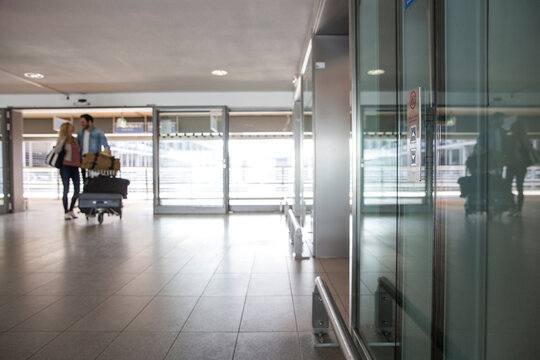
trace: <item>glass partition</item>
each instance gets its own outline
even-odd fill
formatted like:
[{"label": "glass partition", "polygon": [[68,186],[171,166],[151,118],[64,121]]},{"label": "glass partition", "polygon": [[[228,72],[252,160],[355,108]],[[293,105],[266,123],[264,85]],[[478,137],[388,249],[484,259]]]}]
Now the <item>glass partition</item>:
[{"label": "glass partition", "polygon": [[[395,2],[389,1],[368,0],[361,2],[358,8],[356,64],[357,118],[353,125],[356,147],[356,154],[355,220],[356,242],[353,262],[357,273],[353,274],[353,285],[356,290],[353,312],[354,329],[368,346],[371,353],[379,359],[395,359],[395,349],[393,345],[399,341],[397,330],[391,323],[395,316],[395,305],[390,302],[384,312],[388,318],[382,320],[376,310],[381,308],[379,302],[379,285],[382,280],[395,288],[397,283],[396,272],[396,261],[397,255],[396,234],[398,143],[398,129],[397,125],[398,111],[396,102],[395,21]],[[383,326],[382,321],[387,321],[389,325]]]},{"label": "glass partition", "polygon": [[538,233],[538,217],[540,213],[540,69],[537,65],[540,51],[536,44],[540,38],[537,16],[540,12],[540,2],[508,2],[500,0],[431,2],[427,0],[401,1],[363,1],[355,1],[355,66],[356,75],[355,162],[356,172],[355,195],[353,331],[375,359],[535,359],[540,348],[536,338],[539,333],[540,301],[537,283],[540,271]]},{"label": "glass partition", "polygon": [[227,143],[226,139],[227,129],[225,108],[181,109],[156,108],[154,117],[155,121],[154,138],[154,157],[155,187],[155,212],[160,213],[226,213],[226,190],[227,165],[225,156]]},{"label": "glass partition", "polygon": [[8,211],[8,203],[6,195],[8,191],[7,184],[7,175],[6,166],[10,163],[6,159],[6,155],[7,155],[5,150],[8,144],[5,141],[6,124],[5,117],[5,111],[2,109],[0,109],[0,213],[4,213]]},{"label": "glass partition", "polygon": [[301,221],[308,233],[311,232],[311,213],[313,205],[313,190],[314,168],[314,150],[313,127],[312,115],[313,109],[313,78],[312,57],[310,52],[304,73],[302,76],[302,111],[303,115],[302,126],[302,167],[302,191],[301,195],[302,211]]}]

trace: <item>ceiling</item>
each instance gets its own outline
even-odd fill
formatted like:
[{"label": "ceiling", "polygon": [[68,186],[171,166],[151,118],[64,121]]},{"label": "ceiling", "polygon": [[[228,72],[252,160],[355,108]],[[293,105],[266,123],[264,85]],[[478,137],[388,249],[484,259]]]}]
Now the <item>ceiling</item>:
[{"label": "ceiling", "polygon": [[[63,93],[190,91],[284,91],[292,89],[292,81],[307,37],[315,0],[100,0],[84,1],[62,0],[0,0],[0,93],[49,93],[51,89],[37,87],[18,78],[27,72],[40,72],[46,77],[35,81]],[[215,69],[226,69],[230,75],[216,78],[209,73]]]}]

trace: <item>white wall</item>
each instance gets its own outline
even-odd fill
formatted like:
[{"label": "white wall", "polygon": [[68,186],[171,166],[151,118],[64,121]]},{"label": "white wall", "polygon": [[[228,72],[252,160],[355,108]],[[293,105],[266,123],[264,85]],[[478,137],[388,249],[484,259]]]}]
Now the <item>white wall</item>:
[{"label": "white wall", "polygon": [[82,98],[87,100],[93,107],[126,106],[144,106],[149,105],[172,106],[197,106],[224,105],[234,108],[292,108],[293,102],[293,90],[289,91],[275,92],[180,92],[118,93],[72,94],[68,100],[65,95],[57,94],[0,94],[0,107],[14,107],[18,108],[25,107],[71,107],[78,106],[77,101]]}]

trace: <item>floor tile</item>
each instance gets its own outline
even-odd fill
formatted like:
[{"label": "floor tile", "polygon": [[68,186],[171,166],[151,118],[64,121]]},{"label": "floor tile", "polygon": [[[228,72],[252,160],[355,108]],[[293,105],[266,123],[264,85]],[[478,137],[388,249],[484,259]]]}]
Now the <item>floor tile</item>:
[{"label": "floor tile", "polygon": [[3,333],[0,333],[0,359],[13,360],[26,359],[56,337],[59,334],[55,332],[7,332]]},{"label": "floor tile", "polygon": [[298,273],[319,273],[325,271],[319,260],[314,258],[308,259],[297,259],[291,258],[287,260],[288,268],[289,272]]},{"label": "floor tile", "polygon": [[321,259],[319,260],[326,273],[333,272],[337,272],[348,273],[349,271],[349,260],[350,259],[347,258],[343,259]]},{"label": "floor tile", "polygon": [[132,280],[114,294],[117,295],[155,295],[161,291],[166,284],[174,277],[174,273],[159,273],[149,272],[145,271]]},{"label": "floor tile", "polygon": [[248,296],[246,302],[241,325],[241,332],[285,331],[297,331],[293,306],[292,297],[282,296],[254,296],[252,297]]},{"label": "floor tile", "polygon": [[237,346],[235,352],[234,360],[299,360],[301,359],[298,335],[296,332],[280,332],[276,333],[240,333],[238,339]]},{"label": "floor tile", "polygon": [[273,274],[252,274],[248,289],[248,296],[268,296],[291,295],[291,290],[288,273],[277,273]]},{"label": "floor tile", "polygon": [[212,278],[205,290],[202,296],[245,296],[247,293],[249,281],[250,277],[249,274],[215,274]]},{"label": "floor tile", "polygon": [[56,338],[31,358],[34,360],[47,360],[51,359],[60,360],[71,360],[75,359],[80,360],[91,360],[96,358],[113,340],[118,334],[114,332],[65,332]]},{"label": "floor tile", "polygon": [[24,295],[57,278],[60,274],[52,273],[35,273],[31,274],[28,274],[22,277],[7,283],[0,285],[0,295]]},{"label": "floor tile", "polygon": [[216,273],[231,274],[250,274],[253,265],[254,259],[252,258],[237,258],[231,257],[233,258],[224,258],[216,270]]},{"label": "floor tile", "polygon": [[111,345],[99,356],[97,360],[160,360],[164,359],[171,346],[179,334],[175,332],[124,332],[119,335]]},{"label": "floor tile", "polygon": [[259,273],[287,273],[288,271],[287,259],[284,257],[276,257],[278,258],[270,257],[264,257],[260,256],[256,258],[254,264],[253,263],[252,273],[256,274]]},{"label": "floor tile", "polygon": [[178,274],[160,291],[159,295],[168,296],[201,296],[212,276],[212,274]]},{"label": "floor tile", "polygon": [[200,299],[182,331],[189,332],[237,332],[239,328],[245,301],[245,297],[204,297]]},{"label": "floor tile", "polygon": [[90,296],[68,296],[61,299],[42,311],[34,315],[16,327],[14,331],[63,331],[94,309],[107,299],[106,297]]},{"label": "floor tile", "polygon": [[181,333],[168,354],[165,360],[231,360],[233,356],[237,337],[237,333]]},{"label": "floor tile", "polygon": [[160,259],[152,263],[144,272],[149,272],[167,274],[175,274],[181,270],[189,261],[189,258],[172,258],[168,259]]},{"label": "floor tile", "polygon": [[120,274],[78,274],[71,273],[64,274],[31,292],[30,295],[112,295],[136,276],[136,274],[130,274],[126,273]]},{"label": "floor tile", "polygon": [[297,323],[298,331],[312,331],[313,328],[312,323],[312,303],[313,299],[312,296],[294,296],[293,298],[295,314],[296,321]]},{"label": "floor tile", "polygon": [[0,308],[0,331],[5,331],[19,324],[52,304],[58,300],[59,296],[21,296],[6,304]]},{"label": "floor tile", "polygon": [[70,331],[121,331],[131,322],[150,300],[150,297],[138,296],[112,296],[102,304],[69,328]]},{"label": "floor tile", "polygon": [[303,295],[307,296],[312,294],[315,288],[315,280],[317,276],[321,276],[324,279],[326,279],[326,276],[320,273],[291,273],[290,278],[292,294],[295,295]]},{"label": "floor tile", "polygon": [[[323,348],[319,347],[315,347],[314,345],[317,340],[312,332],[299,332],[300,343],[300,347],[303,359],[318,360],[340,360],[345,359],[340,348],[338,347],[334,347],[330,348],[326,347]],[[332,333],[328,341],[337,342]]]},{"label": "floor tile", "polygon": [[163,297],[159,296],[154,298],[138,316],[131,323],[126,330],[131,331],[180,331],[194,308],[197,301],[197,297]]},{"label": "floor tile", "polygon": [[181,274],[213,274],[221,262],[221,258],[213,258],[207,259],[194,256],[180,271]]}]

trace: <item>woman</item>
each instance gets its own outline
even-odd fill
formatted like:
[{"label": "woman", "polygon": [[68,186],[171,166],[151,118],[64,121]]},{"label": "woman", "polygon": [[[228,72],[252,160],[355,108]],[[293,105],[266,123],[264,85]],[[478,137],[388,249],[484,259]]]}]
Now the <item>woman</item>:
[{"label": "woman", "polygon": [[[59,137],[55,149],[55,153],[60,153],[64,148],[65,152],[62,166],[60,169],[60,173],[63,185],[63,196],[62,200],[65,214],[64,219],[69,220],[77,218],[73,210],[77,199],[78,199],[80,188],[79,168],[81,164],[80,155],[80,150],[77,139],[74,138],[72,134],[74,129],[72,123],[63,123],[60,128]],[[69,183],[70,179],[73,181],[74,189],[73,197],[72,197],[70,206],[68,209],[68,201]]]}]

